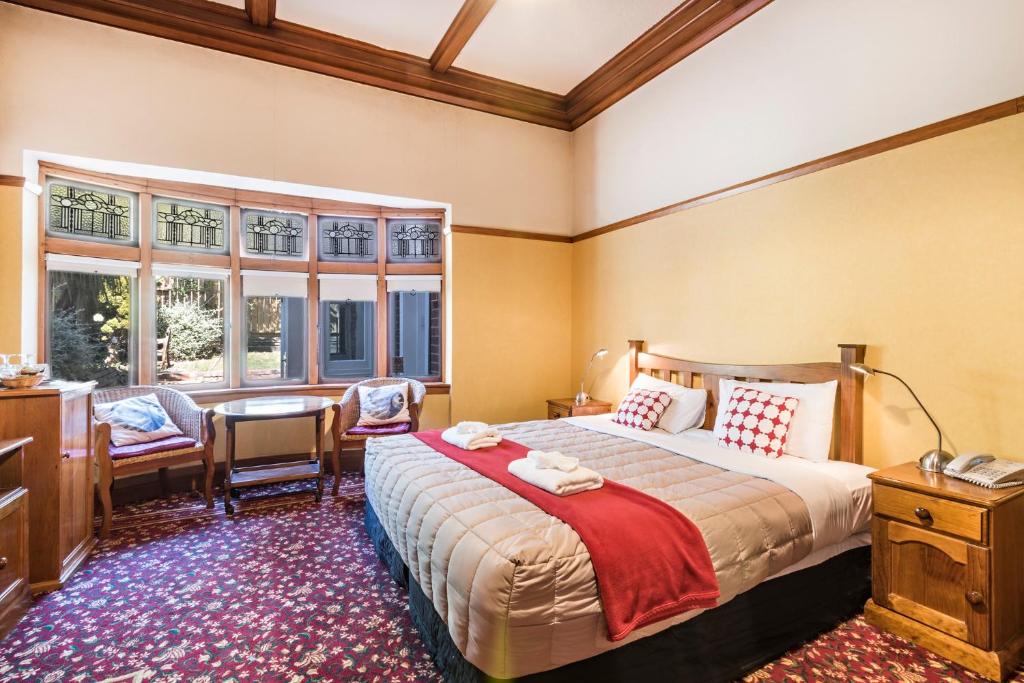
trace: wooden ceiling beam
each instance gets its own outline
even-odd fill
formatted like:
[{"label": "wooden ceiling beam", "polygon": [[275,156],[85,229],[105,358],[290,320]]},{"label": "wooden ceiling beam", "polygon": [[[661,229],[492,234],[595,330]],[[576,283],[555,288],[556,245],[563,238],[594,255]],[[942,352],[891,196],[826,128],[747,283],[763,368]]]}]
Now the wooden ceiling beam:
[{"label": "wooden ceiling beam", "polygon": [[276,0],[245,0],[245,11],[251,21],[254,25],[266,28],[270,27],[275,20],[276,10]]},{"label": "wooden ceiling beam", "polygon": [[687,0],[570,91],[565,98],[572,129],[577,128],[652,79],[770,3],[772,0]]},{"label": "wooden ceiling beam", "polygon": [[466,0],[462,6],[431,56],[429,61],[433,70],[439,73],[443,73],[449,69],[493,6],[497,0]]}]

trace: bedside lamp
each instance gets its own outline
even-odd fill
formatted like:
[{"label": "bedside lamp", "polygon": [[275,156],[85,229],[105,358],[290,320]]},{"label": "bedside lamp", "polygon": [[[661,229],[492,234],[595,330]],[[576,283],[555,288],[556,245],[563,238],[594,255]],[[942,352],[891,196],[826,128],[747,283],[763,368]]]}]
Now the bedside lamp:
[{"label": "bedside lamp", "polygon": [[590,400],[590,396],[585,390],[585,384],[589,374],[592,365],[595,359],[600,359],[607,355],[608,351],[606,348],[599,348],[592,356],[587,366],[581,381],[580,390],[575,399],[575,403],[578,405],[584,405]]},{"label": "bedside lamp", "polygon": [[940,428],[915,393],[907,383],[895,374],[873,368],[862,363],[854,363],[850,367],[853,371],[866,376],[877,375],[884,375],[894,378],[904,386],[920,407],[935,429],[938,437],[938,448],[926,452],[919,460],[919,468],[924,471],[933,472],[941,472],[948,463],[953,459],[952,455],[942,449],[942,436]]}]

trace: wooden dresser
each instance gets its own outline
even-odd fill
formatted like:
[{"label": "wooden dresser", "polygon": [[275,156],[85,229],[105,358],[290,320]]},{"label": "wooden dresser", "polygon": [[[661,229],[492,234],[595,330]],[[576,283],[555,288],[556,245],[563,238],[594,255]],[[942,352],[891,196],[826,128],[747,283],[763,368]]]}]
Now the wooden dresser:
[{"label": "wooden dresser", "polygon": [[32,593],[58,590],[87,556],[95,543],[93,531],[93,499],[92,391],[95,383],[51,383],[34,389],[0,390],[0,439],[11,439],[29,436],[34,439],[25,449],[25,485],[29,492],[29,567]]},{"label": "wooden dresser", "polygon": [[991,490],[936,473],[922,472],[913,462],[873,472],[873,597],[865,608],[868,622],[904,637],[997,681],[1003,679],[1020,662],[1024,639],[1024,487]]},{"label": "wooden dresser", "polygon": [[6,635],[17,623],[27,610],[31,601],[29,585],[29,526],[28,491],[23,485],[24,465],[24,449],[31,442],[31,438],[0,440],[0,638]]},{"label": "wooden dresser", "polygon": [[587,403],[580,405],[576,404],[574,398],[563,398],[561,399],[548,399],[547,403],[548,409],[548,419],[558,419],[566,417],[575,416],[593,415],[607,413],[611,411],[611,404],[607,402],[594,399],[590,399]]}]

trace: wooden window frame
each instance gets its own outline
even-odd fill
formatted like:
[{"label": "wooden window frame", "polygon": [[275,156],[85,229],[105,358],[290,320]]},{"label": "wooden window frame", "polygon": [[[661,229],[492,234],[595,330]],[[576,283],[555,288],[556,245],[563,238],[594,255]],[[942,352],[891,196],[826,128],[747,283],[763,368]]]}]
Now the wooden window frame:
[{"label": "wooden window frame", "polygon": [[[46,254],[53,253],[140,262],[138,281],[138,339],[133,356],[139,385],[156,384],[155,336],[146,331],[155,329],[155,294],[154,263],[225,268],[229,269],[226,344],[226,381],[211,389],[199,384],[166,386],[184,391],[200,401],[212,402],[257,394],[301,394],[338,395],[354,383],[321,383],[319,363],[319,273],[370,274],[377,275],[376,334],[376,374],[383,377],[391,376],[388,348],[388,299],[385,276],[409,274],[437,275],[441,277],[440,376],[423,379],[430,394],[448,394],[450,387],[442,380],[446,375],[446,287],[447,243],[442,234],[440,263],[388,263],[387,219],[412,218],[439,221],[445,227],[445,210],[435,208],[407,209],[308,197],[89,171],[47,162],[39,162],[39,182],[43,187],[48,177],[137,193],[137,247],[49,236],[47,228],[46,192],[39,197],[39,282],[46,283]],[[264,270],[308,273],[306,349],[306,383],[245,385],[242,375],[241,344],[245,322],[241,270]],[[229,207],[228,254],[154,247],[152,204],[154,196],[215,204]],[[306,258],[255,258],[243,254],[241,215],[242,208],[301,213],[307,217]],[[349,262],[320,260],[319,255],[319,216],[377,219],[377,261]],[[37,359],[45,363],[49,317],[45,285],[39,285],[39,297]]]}]

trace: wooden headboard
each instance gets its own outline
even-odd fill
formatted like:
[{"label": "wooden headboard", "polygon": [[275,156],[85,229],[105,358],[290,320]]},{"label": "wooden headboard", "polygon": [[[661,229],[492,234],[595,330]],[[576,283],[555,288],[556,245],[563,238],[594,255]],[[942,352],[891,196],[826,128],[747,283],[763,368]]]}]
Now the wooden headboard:
[{"label": "wooden headboard", "polygon": [[862,430],[863,377],[849,367],[854,363],[863,362],[866,346],[858,344],[840,344],[840,361],[773,365],[734,365],[692,361],[643,352],[644,340],[629,340],[630,384],[641,370],[667,381],[674,381],[687,387],[708,389],[708,405],[704,427],[708,429],[713,428],[719,402],[719,380],[723,378],[762,382],[817,383],[838,380],[837,407],[830,455],[830,459],[858,463],[862,463]]}]

